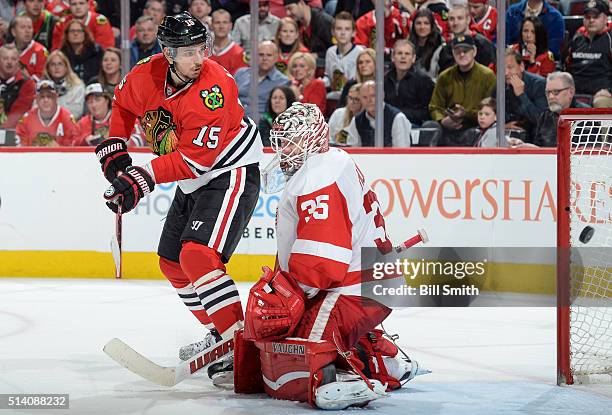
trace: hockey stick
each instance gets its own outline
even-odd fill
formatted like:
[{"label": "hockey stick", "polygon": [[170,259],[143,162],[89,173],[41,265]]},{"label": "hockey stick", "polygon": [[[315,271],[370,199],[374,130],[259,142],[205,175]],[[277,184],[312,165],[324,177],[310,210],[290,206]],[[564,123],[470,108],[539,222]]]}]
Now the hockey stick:
[{"label": "hockey stick", "polygon": [[415,245],[420,242],[426,243],[429,241],[428,236],[424,229],[419,229],[416,235],[410,238],[394,248],[395,253],[400,253],[409,248]]},{"label": "hockey stick", "polygon": [[159,385],[171,387],[179,383],[201,369],[207,368],[208,366],[233,352],[234,346],[234,342],[233,338],[228,339],[215,344],[186,361],[181,362],[176,366],[160,366],[137,352],[121,340],[114,338],[104,346],[103,351],[110,357],[122,366],[141,377]]},{"label": "hockey stick", "polygon": [[121,206],[120,202],[116,202],[118,206],[118,209],[115,218],[115,234],[111,239],[110,247],[114,262],[115,266],[115,278],[118,279],[122,278],[122,215]]}]

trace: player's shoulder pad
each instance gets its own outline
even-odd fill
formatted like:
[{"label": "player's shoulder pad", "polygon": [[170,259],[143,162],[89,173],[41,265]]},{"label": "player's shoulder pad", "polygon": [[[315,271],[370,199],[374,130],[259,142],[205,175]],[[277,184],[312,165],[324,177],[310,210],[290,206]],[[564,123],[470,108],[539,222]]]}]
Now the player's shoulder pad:
[{"label": "player's shoulder pad", "polygon": [[108,21],[108,20],[104,15],[100,14],[98,14],[95,19],[96,23],[100,25],[106,24]]},{"label": "player's shoulder pad", "polygon": [[341,176],[346,173],[347,167],[353,171],[353,160],[345,151],[335,148],[331,148],[327,152],[309,156],[304,165],[296,172],[294,176],[289,182],[288,190],[295,195],[309,194],[328,186],[338,181]]}]

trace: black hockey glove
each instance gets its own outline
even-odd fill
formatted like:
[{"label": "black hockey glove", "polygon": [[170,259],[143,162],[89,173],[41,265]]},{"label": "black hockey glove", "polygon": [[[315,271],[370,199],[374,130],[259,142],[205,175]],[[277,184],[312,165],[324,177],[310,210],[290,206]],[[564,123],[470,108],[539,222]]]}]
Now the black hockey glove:
[{"label": "black hockey glove", "polygon": [[155,184],[153,178],[144,168],[140,167],[129,166],[124,170],[126,171],[113,180],[111,186],[104,192],[104,197],[107,201],[107,205],[113,212],[117,213],[119,202],[121,205],[122,213],[126,213],[135,208],[141,198],[153,191]]},{"label": "black hockey glove", "polygon": [[101,164],[103,173],[107,180],[112,183],[119,173],[123,171],[132,164],[132,160],[128,152],[126,143],[122,138],[112,137],[97,145],[95,150],[97,157]]}]

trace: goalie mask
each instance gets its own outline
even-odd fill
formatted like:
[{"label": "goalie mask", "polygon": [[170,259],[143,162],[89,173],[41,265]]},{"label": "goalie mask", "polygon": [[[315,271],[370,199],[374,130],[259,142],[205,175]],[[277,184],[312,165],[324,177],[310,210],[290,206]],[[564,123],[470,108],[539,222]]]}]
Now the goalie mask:
[{"label": "goalie mask", "polygon": [[329,128],[322,113],[316,105],[312,104],[296,102],[274,120],[270,134],[271,147],[277,153],[275,158],[263,171],[264,191],[268,193],[274,193],[282,189],[281,185],[300,169],[310,155],[326,152],[329,148]]}]

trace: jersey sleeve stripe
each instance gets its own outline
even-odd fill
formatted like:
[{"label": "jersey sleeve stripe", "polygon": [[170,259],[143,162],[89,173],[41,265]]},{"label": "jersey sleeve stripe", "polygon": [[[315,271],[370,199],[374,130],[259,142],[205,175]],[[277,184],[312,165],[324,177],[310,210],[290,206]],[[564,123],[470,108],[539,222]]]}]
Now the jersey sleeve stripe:
[{"label": "jersey sleeve stripe", "polygon": [[[242,157],[254,143],[257,133],[257,128],[251,120],[245,117],[241,124],[241,129],[224,151],[219,155],[211,170],[229,166],[234,163]],[[238,152],[239,154],[235,156]]]},{"label": "jersey sleeve stripe", "polygon": [[352,254],[352,250],[334,245],[329,243],[302,239],[297,239],[294,244],[291,250],[292,254],[305,254],[328,259],[346,264],[351,263]]},{"label": "jersey sleeve stripe", "polygon": [[197,177],[202,175],[209,171],[210,169],[197,163],[190,159],[186,156],[183,153],[179,152],[182,158],[188,166],[189,168],[194,174]]}]

